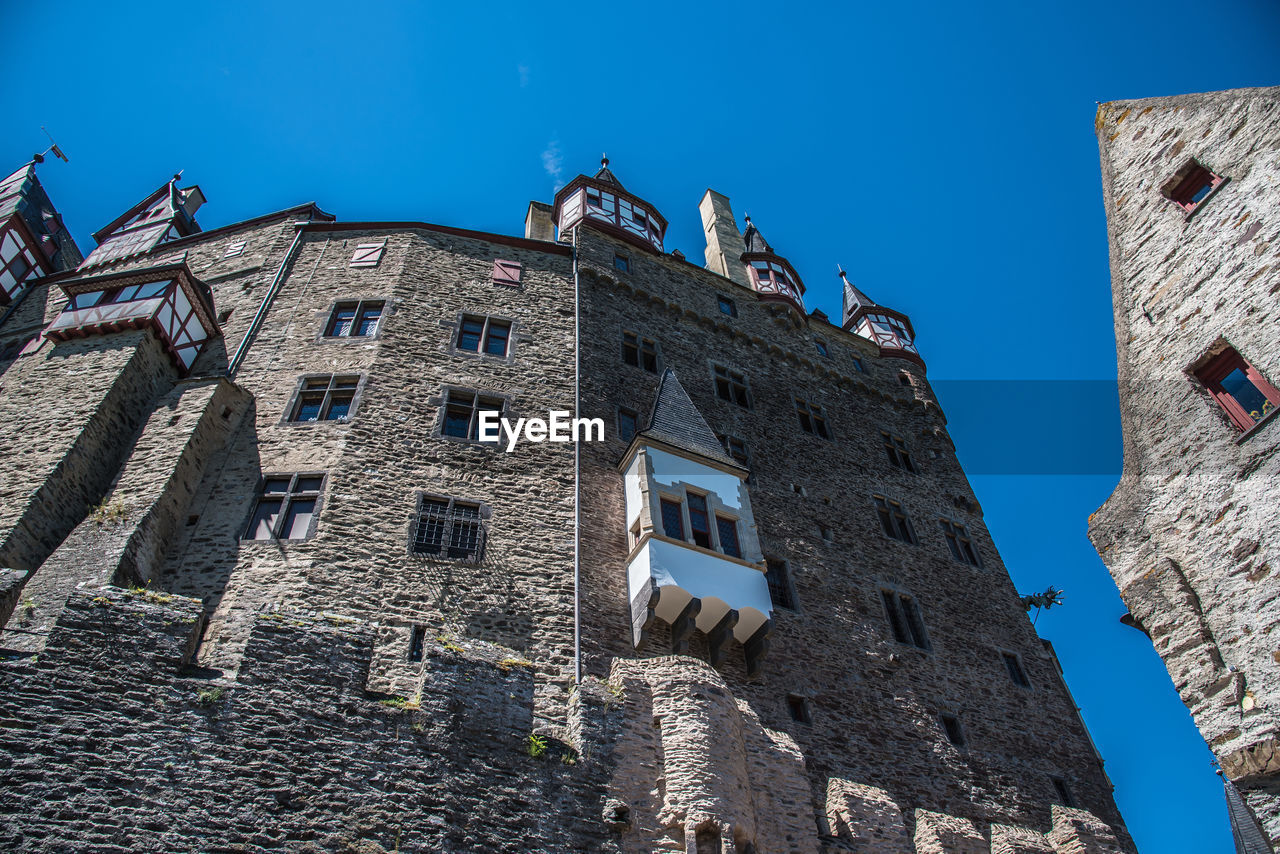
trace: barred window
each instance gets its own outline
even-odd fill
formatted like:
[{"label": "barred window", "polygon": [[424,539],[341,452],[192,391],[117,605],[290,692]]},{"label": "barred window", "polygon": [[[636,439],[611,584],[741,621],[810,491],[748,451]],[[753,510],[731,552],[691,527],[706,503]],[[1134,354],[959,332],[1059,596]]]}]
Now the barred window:
[{"label": "barred window", "polygon": [[479,437],[479,412],[484,411],[494,411],[501,414],[504,407],[502,398],[488,397],[466,389],[449,389],[445,396],[445,401],[441,408],[442,418],[441,435],[477,441]]},{"label": "barred window", "polygon": [[734,403],[745,408],[750,408],[751,404],[745,376],[720,365],[715,365],[714,370],[715,385],[717,396],[724,400]]},{"label": "barred window", "polygon": [[484,316],[463,315],[459,325],[456,349],[502,357],[507,356],[512,322]]},{"label": "barred window", "polygon": [[288,422],[346,421],[352,414],[359,380],[358,376],[327,375],[318,377],[304,378],[289,411]]},{"label": "barred window", "polygon": [[340,302],[335,305],[326,326],[325,337],[369,337],[375,335],[384,309],[384,301],[350,301]]},{"label": "barred window", "polygon": [[766,559],[766,579],[772,602],[775,606],[793,610],[796,606],[788,566],[784,560]]},{"label": "barred window", "polygon": [[889,460],[892,465],[911,473],[916,473],[916,469],[904,439],[885,431],[880,431],[885,449]]},{"label": "barred window", "polygon": [[452,498],[420,495],[418,509],[412,527],[410,551],[415,554],[428,555],[477,563],[483,560],[487,534],[481,504]]},{"label": "barred window", "polygon": [[889,590],[881,590],[881,596],[894,638],[898,642],[914,646],[918,648],[928,650],[930,646],[925,632],[923,619],[916,600],[911,595]]},{"label": "barred window", "polygon": [[974,546],[966,526],[946,519],[941,519],[940,524],[954,559],[973,566],[981,566],[980,556]]},{"label": "barred window", "polygon": [[828,440],[832,438],[826,420],[824,411],[822,407],[799,398],[795,398],[794,400],[801,427],[807,432]]},{"label": "barred window", "polygon": [[904,542],[913,544],[917,542],[914,530],[908,517],[899,502],[888,499],[884,496],[876,495],[874,501],[883,531],[889,537]]},{"label": "barred window", "polygon": [[658,362],[657,343],[652,339],[640,337],[635,333],[623,332],[622,352],[624,362],[629,365],[642,368],[646,371],[652,373],[658,373]]},{"label": "barred window", "polygon": [[303,540],[311,537],[324,480],[324,473],[266,475],[259,486],[258,499],[243,539],[250,540]]}]

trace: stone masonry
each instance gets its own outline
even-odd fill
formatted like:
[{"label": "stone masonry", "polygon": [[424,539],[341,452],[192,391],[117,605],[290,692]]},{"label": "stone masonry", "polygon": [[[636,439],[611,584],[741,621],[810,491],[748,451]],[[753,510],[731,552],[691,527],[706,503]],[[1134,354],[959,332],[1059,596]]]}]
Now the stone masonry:
[{"label": "stone masonry", "polygon": [[[1280,346],[1276,339],[1280,223],[1273,214],[1280,199],[1280,89],[1269,88],[1108,103],[1098,110],[1097,123],[1109,233],[1124,446],[1124,472],[1115,493],[1090,520],[1090,534],[1118,586],[1135,625],[1149,635],[1225,775],[1238,784],[1274,842],[1280,839],[1280,750],[1276,749],[1280,725],[1280,622],[1275,605],[1280,585],[1273,568],[1280,542],[1276,521],[1279,432],[1267,417],[1245,431],[1232,422],[1198,371],[1208,360],[1230,347],[1272,383],[1280,381]],[[1189,213],[1161,193],[1191,160],[1225,180]]]},{"label": "stone masonry", "polygon": [[[98,233],[101,251],[150,210],[181,225],[177,239],[125,253],[99,252],[24,285],[0,322],[0,415],[13,429],[0,442],[0,771],[0,846],[25,851],[681,852],[692,854],[833,852],[1109,854],[1134,850],[1051,650],[1035,633],[986,528],[919,356],[885,347],[757,287],[727,196],[704,195],[707,268],[661,248],[661,215],[556,226],[568,189],[589,185],[631,200],[607,168],[559,193],[556,206],[531,203],[523,238],[417,222],[341,223],[311,203],[203,232],[190,217],[204,194],[168,183]],[[629,594],[623,425],[643,428],[668,367],[707,426],[744,455],[754,521],[741,542],[761,545],[764,564],[735,557],[734,572],[769,572],[773,608],[747,646],[730,636],[736,611],[708,635],[687,619],[654,619],[638,649]],[[83,309],[67,301],[96,276],[126,271],[139,279],[189,274],[216,323],[189,369],[177,360],[170,330],[115,288],[88,302],[118,313],[51,339],[39,333]],[[605,422],[603,441],[524,443],[512,450],[476,441],[467,413],[495,406],[511,421],[562,410]],[[886,535],[875,501],[890,499],[915,530],[907,542]],[[797,400],[824,414],[826,437],[801,429]],[[748,398],[723,400],[717,368],[741,378]],[[645,340],[653,361],[624,358],[625,335]],[[912,637],[884,603],[914,602]],[[974,551],[967,560],[945,538],[958,529]],[[893,466],[891,436],[914,463]],[[352,390],[332,411],[339,380]],[[690,545],[705,560],[730,554]],[[756,232],[753,252],[774,257]]]}]

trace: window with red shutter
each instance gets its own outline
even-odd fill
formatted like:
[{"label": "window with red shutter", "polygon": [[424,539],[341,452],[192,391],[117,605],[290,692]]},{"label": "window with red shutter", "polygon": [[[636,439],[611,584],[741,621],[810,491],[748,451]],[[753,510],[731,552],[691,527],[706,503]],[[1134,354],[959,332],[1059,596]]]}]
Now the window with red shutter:
[{"label": "window with red shutter", "polygon": [[1272,413],[1280,403],[1280,392],[1273,386],[1233,348],[1228,347],[1194,371],[1194,375],[1206,388],[1239,430],[1247,431]]},{"label": "window with red shutter", "polygon": [[1181,167],[1161,188],[1162,195],[1177,205],[1189,214],[1193,212],[1226,180],[1211,171],[1198,161],[1193,158]]},{"label": "window with red shutter", "polygon": [[493,275],[493,283],[511,286],[519,286],[521,282],[522,266],[519,262],[498,259],[494,261]]}]

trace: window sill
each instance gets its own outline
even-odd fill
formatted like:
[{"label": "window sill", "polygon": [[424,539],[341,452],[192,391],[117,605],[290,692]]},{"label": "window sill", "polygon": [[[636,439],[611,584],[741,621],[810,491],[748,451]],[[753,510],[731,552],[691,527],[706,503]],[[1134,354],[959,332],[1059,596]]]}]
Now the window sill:
[{"label": "window sill", "polygon": [[1241,444],[1248,440],[1261,431],[1263,427],[1273,421],[1280,412],[1279,406],[1263,417],[1250,428],[1236,438],[1236,445]]}]

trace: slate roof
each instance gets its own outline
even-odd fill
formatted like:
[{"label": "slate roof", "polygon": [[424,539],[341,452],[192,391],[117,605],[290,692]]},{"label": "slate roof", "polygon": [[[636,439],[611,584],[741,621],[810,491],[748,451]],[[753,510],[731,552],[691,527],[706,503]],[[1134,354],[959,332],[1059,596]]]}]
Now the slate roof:
[{"label": "slate roof", "polygon": [[620,189],[625,191],[624,187],[608,167],[608,158],[602,159],[601,169],[593,176],[595,180],[611,183]]},{"label": "slate roof", "polygon": [[668,368],[663,374],[648,421],[648,426],[637,435],[641,438],[648,438],[740,470],[742,466],[727,455],[719,441],[680,383],[673,371]]},{"label": "slate roof", "polygon": [[753,223],[748,218],[746,231],[743,237],[747,253],[767,253],[776,254]]},{"label": "slate roof", "polygon": [[843,320],[846,324],[851,316],[860,309],[878,308],[878,304],[849,281],[846,273],[842,269],[839,274],[843,281]]},{"label": "slate roof", "polygon": [[1273,849],[1269,844],[1254,815],[1244,801],[1234,783],[1224,777],[1223,779],[1231,828],[1234,841],[1236,854],[1273,854]]},{"label": "slate roof", "polygon": [[21,216],[31,233],[43,245],[39,248],[53,264],[55,270],[77,266],[82,259],[81,253],[36,176],[35,162],[31,161],[0,181],[0,222],[7,220],[16,213]]}]

